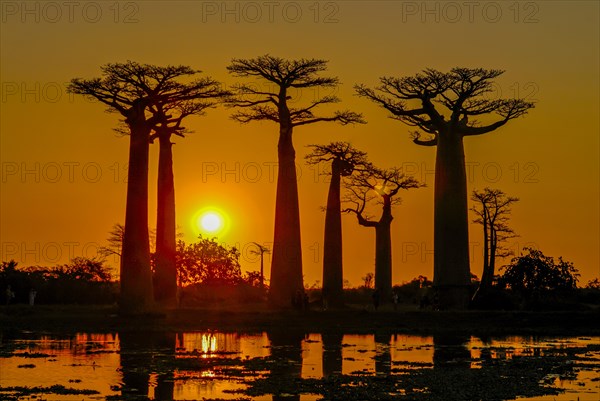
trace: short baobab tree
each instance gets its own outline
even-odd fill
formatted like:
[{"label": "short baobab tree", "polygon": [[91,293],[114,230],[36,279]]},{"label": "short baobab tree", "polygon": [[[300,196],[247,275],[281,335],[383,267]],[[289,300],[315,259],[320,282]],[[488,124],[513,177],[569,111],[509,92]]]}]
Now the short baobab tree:
[{"label": "short baobab tree", "polygon": [[[521,99],[493,99],[488,95],[493,89],[494,81],[504,71],[478,68],[454,68],[448,72],[441,72],[434,69],[427,69],[415,75],[398,78],[384,77],[380,79],[380,85],[374,89],[361,85],[355,87],[358,95],[369,99],[386,109],[393,118],[417,129],[412,135],[413,142],[418,145],[437,147],[435,170],[434,209],[434,283],[441,308],[465,308],[469,300],[470,271],[469,256],[467,187],[463,138],[486,134],[503,126],[511,120],[526,114],[535,104]],[[497,117],[484,124],[481,119],[491,115]]]},{"label": "short baobab tree", "polygon": [[364,122],[361,115],[350,111],[337,111],[324,115],[317,115],[315,110],[321,106],[340,102],[337,97],[330,95],[314,97],[303,104],[301,97],[296,104],[293,95],[302,90],[306,99],[308,93],[317,93],[317,89],[326,90],[335,89],[340,81],[335,77],[326,77],[319,75],[327,69],[327,61],[315,59],[288,60],[267,55],[252,59],[233,59],[227,69],[234,76],[249,79],[257,79],[260,85],[246,83],[235,86],[237,96],[230,100],[230,106],[238,108],[231,118],[241,123],[248,123],[252,121],[271,121],[279,126],[278,157],[278,170],[274,237],[269,300],[273,306],[289,306],[296,292],[303,290],[302,255],[296,165],[292,135],[295,128],[321,122],[335,122],[344,125]]},{"label": "short baobab tree", "polygon": [[327,145],[308,145],[313,151],[305,157],[309,165],[324,164],[330,165],[330,169],[324,173],[330,176],[330,181],[327,202],[325,209],[324,249],[323,254],[323,299],[328,305],[337,306],[343,305],[343,261],[341,207],[341,179],[353,173],[356,169],[360,169],[368,164],[365,152],[359,151],[348,142],[333,142]]},{"label": "short baobab tree", "polygon": [[482,191],[473,191],[471,198],[475,205],[469,210],[473,211],[476,217],[473,222],[480,224],[483,230],[483,239],[484,243],[483,252],[483,271],[480,284],[473,298],[474,300],[483,295],[491,288],[495,274],[496,257],[508,257],[512,253],[502,244],[506,241],[517,236],[514,231],[508,224],[511,212],[511,206],[520,199],[519,198],[507,196],[502,190],[486,188]]},{"label": "short baobab tree", "polygon": [[[376,236],[375,253],[375,288],[378,289],[383,302],[390,302],[392,293],[392,246],[391,239],[392,207],[400,203],[401,199],[398,195],[400,191],[424,186],[413,177],[405,176],[399,168],[381,169],[371,166],[351,176],[344,181],[347,192],[344,198],[344,203],[349,206],[344,209],[344,212],[355,214],[360,225],[366,227],[371,227],[375,229]],[[382,208],[379,219],[375,219],[369,216],[365,210],[371,202],[377,202]]]}]

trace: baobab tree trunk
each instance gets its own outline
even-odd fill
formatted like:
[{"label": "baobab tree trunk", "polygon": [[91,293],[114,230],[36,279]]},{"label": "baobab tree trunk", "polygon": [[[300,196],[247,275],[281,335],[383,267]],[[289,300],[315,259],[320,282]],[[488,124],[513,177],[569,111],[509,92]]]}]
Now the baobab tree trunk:
[{"label": "baobab tree trunk", "polygon": [[175,305],[177,288],[176,253],[175,195],[172,156],[172,144],[168,135],[159,136],[159,158],[157,192],[157,220],[156,243],[156,269],[153,282],[155,299],[163,306],[171,307]]},{"label": "baobab tree trunk", "polygon": [[273,254],[271,272],[271,285],[269,299],[271,305],[279,307],[291,306],[293,295],[299,290],[303,291],[301,243],[297,180],[295,161],[295,152],[292,141],[292,126],[281,123],[278,150],[278,172],[274,235]]},{"label": "baobab tree trunk", "polygon": [[467,306],[469,297],[470,272],[469,257],[467,192],[465,165],[462,137],[452,132],[443,132],[438,137],[435,172],[434,219],[434,285],[436,289],[440,309],[463,309]]},{"label": "baobab tree trunk", "polygon": [[148,171],[149,139],[150,131],[145,123],[129,123],[131,127],[125,224],[120,272],[120,307],[121,313],[128,314],[142,313],[148,310],[152,304],[152,279],[150,265],[150,260],[148,226]]},{"label": "baobab tree trunk", "polygon": [[484,246],[483,253],[483,267],[481,280],[479,285],[472,299],[476,301],[481,298],[486,291],[491,287],[491,277],[489,277],[490,262],[491,234],[491,230],[488,231],[488,223],[484,204],[483,231],[483,242]]},{"label": "baobab tree trunk", "polygon": [[384,200],[384,208],[382,216],[380,220],[375,227],[376,233],[375,277],[375,288],[379,290],[381,303],[389,303],[391,300],[392,286],[392,260],[391,237],[391,224],[392,220],[391,211],[391,206],[388,200]]},{"label": "baobab tree trunk", "polygon": [[340,193],[341,170],[340,165],[340,160],[334,159],[332,163],[331,179],[327,202],[325,221],[323,272],[323,296],[326,297],[329,305],[338,306],[343,305],[343,276],[342,253],[342,231]]},{"label": "baobab tree trunk", "polygon": [[[488,268],[486,272],[485,277],[486,282],[485,284],[488,288],[492,286],[495,269],[495,260],[497,248],[497,233],[493,226],[490,230],[490,247],[488,259],[489,260],[488,264]],[[482,280],[483,283],[483,277]]]}]

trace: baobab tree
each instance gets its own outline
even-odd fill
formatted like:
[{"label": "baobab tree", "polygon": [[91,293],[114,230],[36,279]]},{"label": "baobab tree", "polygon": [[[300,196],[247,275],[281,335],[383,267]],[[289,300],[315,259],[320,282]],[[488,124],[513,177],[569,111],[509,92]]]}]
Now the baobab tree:
[{"label": "baobab tree", "polygon": [[267,246],[261,245],[260,244],[256,242],[252,242],[252,244],[256,246],[257,250],[252,249],[249,253],[256,255],[260,255],[260,288],[263,289],[264,287],[264,254],[270,254],[270,250]]},{"label": "baobab tree", "polygon": [[[373,90],[361,84],[355,87],[359,96],[368,98],[386,109],[393,118],[418,129],[412,133],[412,141],[419,146],[437,146],[435,169],[434,209],[434,283],[441,308],[465,308],[469,299],[470,267],[469,263],[467,190],[463,138],[489,133],[503,126],[509,121],[527,113],[535,105],[522,99],[491,99],[488,94],[493,91],[494,79],[503,74],[501,70],[455,68],[445,74],[431,68],[415,75],[400,78],[384,77],[380,79],[380,85]],[[484,124],[479,118],[488,115],[497,115],[494,120]]]},{"label": "baobab tree", "polygon": [[[371,166],[351,176],[344,182],[347,192],[344,202],[350,206],[345,208],[344,212],[355,214],[361,226],[374,228],[376,233],[375,256],[375,288],[380,291],[381,300],[386,303],[391,300],[392,284],[392,250],[391,239],[392,207],[402,201],[397,195],[401,189],[417,188],[424,185],[413,178],[404,175],[399,168],[381,169]],[[373,200],[382,206],[381,216],[376,220],[366,214],[365,209]]]},{"label": "baobab tree", "polygon": [[308,145],[313,151],[306,156],[307,163],[312,165],[321,164],[330,164],[330,170],[325,173],[331,177],[330,181],[325,216],[323,263],[323,301],[330,305],[339,306],[343,304],[343,267],[341,205],[341,179],[350,175],[356,168],[360,169],[368,164],[365,152],[359,151],[347,142],[333,142],[327,145]]},{"label": "baobab tree", "polygon": [[129,61],[125,63],[108,64],[101,67],[102,77],[89,79],[74,78],[67,87],[70,93],[79,94],[98,101],[107,106],[108,111],[118,113],[122,116],[125,130],[129,137],[129,157],[126,206],[120,274],[120,307],[122,314],[141,313],[153,308],[153,297],[148,228],[148,165],[150,138],[153,130],[165,121],[166,116],[156,112],[156,105],[175,104],[193,99],[196,93],[187,87],[183,91],[175,79],[190,74],[193,70],[185,66],[173,66],[161,67]]},{"label": "baobab tree", "polygon": [[476,204],[470,209],[475,213],[476,217],[473,222],[481,224],[483,229],[484,252],[483,261],[483,271],[480,284],[473,298],[475,300],[484,295],[491,288],[495,272],[495,262],[497,257],[507,257],[512,253],[501,244],[509,239],[517,236],[512,228],[509,227],[508,223],[510,219],[511,208],[512,204],[520,200],[515,197],[509,197],[503,191],[496,189],[485,188],[482,192],[473,191],[471,199]]},{"label": "baobab tree", "polygon": [[265,55],[251,59],[233,59],[227,70],[234,76],[244,78],[257,78],[265,86],[259,87],[249,84],[240,84],[235,87],[237,96],[231,100],[230,105],[238,109],[231,117],[241,123],[248,123],[252,121],[274,121],[279,127],[278,156],[278,170],[273,251],[269,300],[273,306],[289,306],[296,291],[303,290],[301,243],[295,150],[293,145],[292,136],[294,128],[320,122],[336,122],[344,125],[363,122],[361,115],[350,111],[336,111],[327,115],[318,115],[314,113],[319,106],[340,102],[336,96],[315,96],[303,105],[289,104],[295,101],[292,97],[298,91],[303,91],[305,97],[320,90],[334,90],[339,84],[337,77],[323,77],[319,74],[327,70],[327,61],[314,59],[287,60],[269,55]]},{"label": "baobab tree", "polygon": [[[230,93],[221,89],[219,82],[205,76],[188,83],[177,82],[173,79],[170,83],[171,87],[170,96],[166,96],[157,102],[150,105],[151,112],[155,115],[160,117],[150,137],[151,142],[158,138],[159,146],[158,177],[157,184],[157,211],[156,244],[154,282],[154,299],[164,306],[174,306],[176,302],[177,286],[176,249],[176,229],[175,196],[172,145],[171,139],[173,135],[183,137],[190,132],[181,124],[186,117],[194,115],[198,116],[204,115],[207,109],[215,106],[218,102],[227,97]],[[192,77],[201,72],[192,69],[182,72],[178,78]],[[183,94],[187,94],[181,101],[176,99]]]}]

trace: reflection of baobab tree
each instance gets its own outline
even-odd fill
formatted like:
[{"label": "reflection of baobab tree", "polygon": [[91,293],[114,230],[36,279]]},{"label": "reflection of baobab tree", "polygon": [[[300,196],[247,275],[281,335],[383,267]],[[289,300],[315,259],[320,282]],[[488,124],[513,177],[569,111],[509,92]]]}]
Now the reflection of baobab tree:
[{"label": "reflection of baobab tree", "polygon": [[[302,342],[304,338],[304,333],[295,331],[274,330],[267,333],[271,344],[271,358],[275,361],[271,366],[270,379],[276,382],[288,380],[301,377],[302,369]],[[300,395],[291,395],[273,394],[273,401],[300,401]]]},{"label": "reflection of baobab tree", "polygon": [[150,373],[156,373],[157,377],[156,386],[154,390],[156,400],[173,400],[174,383],[173,378],[173,373],[168,366],[172,366],[175,358],[175,333],[150,331],[144,332],[123,331],[119,333],[121,368],[123,379],[122,393],[124,397],[132,396],[147,396],[149,392]]},{"label": "reflection of baobab tree", "polygon": [[433,358],[434,368],[444,368],[448,367],[470,369],[471,363],[471,353],[467,346],[469,342],[470,337],[465,335],[434,335],[433,339],[434,345],[434,351]]},{"label": "reflection of baobab tree", "polygon": [[375,334],[374,336],[376,353],[375,356],[375,370],[376,374],[387,376],[391,374],[391,370],[392,360],[390,347],[391,343],[392,335],[390,334]]},{"label": "reflection of baobab tree", "polygon": [[343,334],[339,333],[322,333],[321,336],[323,348],[322,359],[323,373],[324,379],[333,375],[342,375],[342,366],[343,362],[342,355],[342,346]]},{"label": "reflection of baobab tree", "polygon": [[356,149],[350,144],[346,142],[333,142],[327,145],[310,145],[312,152],[306,156],[307,163],[312,165],[321,163],[330,165],[330,170],[327,174],[331,177],[328,194],[325,219],[323,262],[323,299],[324,305],[334,305],[341,306],[343,302],[342,226],[341,217],[341,179],[350,175],[354,170],[367,164],[366,153]]},{"label": "reflection of baobab tree", "polygon": [[251,248],[250,253],[254,255],[260,255],[260,288],[263,289],[264,287],[264,254],[270,254],[270,249],[267,247],[255,242],[251,243],[256,246],[257,250],[252,249]]}]

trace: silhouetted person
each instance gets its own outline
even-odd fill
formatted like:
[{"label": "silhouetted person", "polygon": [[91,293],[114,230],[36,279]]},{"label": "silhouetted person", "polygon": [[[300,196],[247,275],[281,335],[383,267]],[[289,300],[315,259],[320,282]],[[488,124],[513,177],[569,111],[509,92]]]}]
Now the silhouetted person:
[{"label": "silhouetted person", "polygon": [[11,285],[8,285],[5,292],[6,304],[7,307],[11,302],[14,297],[15,299],[15,294],[12,290]]},{"label": "silhouetted person", "polygon": [[373,292],[372,297],[373,302],[374,310],[377,311],[380,304],[380,301],[381,293],[379,288],[378,288]]},{"label": "silhouetted person", "polygon": [[29,292],[29,304],[30,306],[34,306],[35,298],[37,294],[37,291],[32,288],[31,288]]},{"label": "silhouetted person", "polygon": [[399,301],[399,297],[396,291],[394,291],[392,295],[392,299],[394,308],[394,311],[397,311],[398,301]]}]

